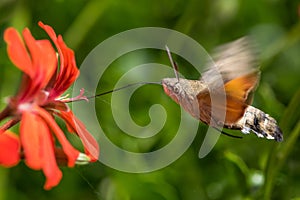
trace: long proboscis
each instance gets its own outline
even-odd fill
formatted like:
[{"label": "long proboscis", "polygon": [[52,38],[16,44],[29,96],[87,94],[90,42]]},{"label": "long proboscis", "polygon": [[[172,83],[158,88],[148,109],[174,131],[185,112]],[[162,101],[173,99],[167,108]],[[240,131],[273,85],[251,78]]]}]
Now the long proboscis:
[{"label": "long proboscis", "polygon": [[[114,89],[101,93],[91,96],[85,98],[85,99],[89,99],[96,98],[100,96],[101,96],[111,93],[124,89],[134,86],[139,85],[151,85],[149,84],[161,85],[161,82],[136,82],[138,83],[134,83],[123,86],[119,88]],[[79,100],[73,100],[72,102],[85,100],[83,99],[77,99]]]}]

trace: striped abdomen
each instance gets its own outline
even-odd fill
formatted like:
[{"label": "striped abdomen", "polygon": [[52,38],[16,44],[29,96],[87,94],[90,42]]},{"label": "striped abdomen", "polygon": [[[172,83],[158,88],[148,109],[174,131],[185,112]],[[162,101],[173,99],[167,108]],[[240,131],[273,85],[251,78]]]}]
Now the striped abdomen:
[{"label": "striped abdomen", "polygon": [[246,134],[250,133],[250,131],[254,132],[258,137],[264,137],[268,139],[274,139],[277,141],[282,141],[283,137],[282,132],[277,124],[276,120],[267,114],[260,110],[254,107],[250,106],[249,105],[246,109],[244,114],[242,118],[235,124],[234,123],[234,128],[239,129],[244,133]]}]

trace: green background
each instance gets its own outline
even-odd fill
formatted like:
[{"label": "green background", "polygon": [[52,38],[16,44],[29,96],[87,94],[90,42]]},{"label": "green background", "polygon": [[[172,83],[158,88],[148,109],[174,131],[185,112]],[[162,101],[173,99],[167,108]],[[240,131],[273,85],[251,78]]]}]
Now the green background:
[{"label": "green background", "polygon": [[[139,199],[150,200],[237,199],[300,199],[300,152],[299,143],[300,123],[299,119],[300,113],[300,2],[291,0],[213,0],[136,1],[106,0],[102,1],[70,0],[41,1],[25,0],[0,0],[0,35],[2,39],[5,28],[12,26],[20,31],[25,27],[29,27],[35,37],[40,38],[47,37],[37,25],[38,20],[51,25],[57,33],[62,34],[67,44],[75,51],[78,67],[95,46],[109,37],[126,30],[139,27],[163,27],[179,31],[193,38],[209,50],[218,45],[249,34],[255,35],[262,47],[261,60],[261,80],[256,92],[253,104],[278,120],[284,134],[283,143],[258,138],[253,134],[246,136],[241,140],[222,136],[210,154],[201,160],[197,155],[207,127],[201,123],[195,141],[182,156],[169,166],[154,172],[142,174],[125,173],[110,168],[99,162],[69,169],[61,167],[64,175],[61,184],[49,191],[43,190],[44,178],[42,173],[30,169],[22,162],[17,166],[10,169],[0,168],[0,199],[16,199],[20,200],[33,199],[99,199],[134,200]],[[134,152],[149,152],[160,148],[173,139],[175,133],[180,110],[176,104],[164,94],[163,90],[156,86],[143,86],[135,94],[130,105],[130,111],[137,124],[142,125],[149,123],[148,110],[153,103],[160,103],[167,107],[168,111],[173,116],[167,122],[162,132],[150,139],[134,139],[121,132],[111,118],[109,95],[97,99],[97,113],[107,135],[117,145]],[[152,62],[168,64],[168,59],[163,51],[148,51],[138,52],[125,56],[112,64],[99,86],[99,92],[111,89],[121,75],[136,64]],[[21,74],[10,62],[7,56],[5,42],[0,39],[0,86],[1,108],[5,107],[4,98],[13,95],[18,87]],[[200,76],[182,59],[174,57],[179,66],[179,71],[192,80]]]}]

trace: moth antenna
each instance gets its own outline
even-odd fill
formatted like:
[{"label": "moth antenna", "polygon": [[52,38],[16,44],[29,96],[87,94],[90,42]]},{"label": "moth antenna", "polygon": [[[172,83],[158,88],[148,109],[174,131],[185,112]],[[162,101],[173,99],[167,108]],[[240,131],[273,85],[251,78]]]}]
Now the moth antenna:
[{"label": "moth antenna", "polygon": [[178,67],[177,64],[173,61],[171,53],[167,45],[165,47],[170,61],[173,69],[174,69],[175,76],[177,79],[179,83]]},{"label": "moth antenna", "polygon": [[[160,85],[163,83],[159,82],[137,82],[139,83],[134,83],[126,85],[122,87],[114,89],[101,93],[91,96],[84,98],[86,99],[90,99],[98,97],[104,95],[118,91],[123,89],[137,85],[142,85],[153,84]],[[81,101],[85,99],[77,99],[75,100],[69,102],[72,102]]]}]

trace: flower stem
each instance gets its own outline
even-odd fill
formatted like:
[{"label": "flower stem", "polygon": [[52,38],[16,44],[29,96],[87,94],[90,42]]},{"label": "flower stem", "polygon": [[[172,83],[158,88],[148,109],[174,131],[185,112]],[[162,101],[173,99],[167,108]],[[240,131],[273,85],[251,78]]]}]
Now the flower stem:
[{"label": "flower stem", "polygon": [[11,110],[9,106],[8,106],[1,112],[0,113],[0,122],[4,119],[10,115]]},{"label": "flower stem", "polygon": [[6,191],[7,191],[8,174],[8,171],[9,169],[1,167],[0,168],[0,186],[1,190],[0,195],[0,200],[4,200],[7,199]]},{"label": "flower stem", "polygon": [[3,130],[3,132],[7,130],[19,122],[19,120],[13,119],[10,120],[5,123],[5,124],[0,127],[0,134]]}]

